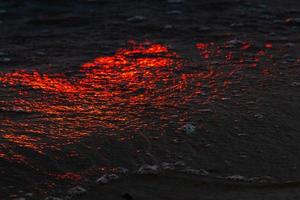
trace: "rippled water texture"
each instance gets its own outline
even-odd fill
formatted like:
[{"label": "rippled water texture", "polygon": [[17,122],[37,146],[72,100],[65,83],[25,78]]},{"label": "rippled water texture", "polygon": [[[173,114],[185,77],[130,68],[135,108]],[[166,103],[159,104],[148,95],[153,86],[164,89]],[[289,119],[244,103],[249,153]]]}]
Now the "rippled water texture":
[{"label": "rippled water texture", "polygon": [[[172,131],[179,134],[185,134],[182,128],[186,123],[196,121],[195,117],[204,111],[208,111],[210,103],[227,98],[226,93],[233,86],[240,84],[245,80],[255,83],[263,77],[271,77],[276,68],[272,59],[272,44],[267,44],[262,48],[252,47],[250,42],[227,41],[222,44],[208,43],[199,43],[194,45],[199,57],[191,59],[180,55],[165,45],[147,42],[139,43],[130,41],[127,48],[118,49],[114,55],[108,56],[100,56],[81,65],[77,70],[71,69],[66,73],[45,73],[34,70],[28,71],[24,69],[0,74],[0,86],[1,92],[0,109],[3,114],[0,118],[0,136],[1,140],[0,149],[0,158],[18,162],[30,164],[23,151],[29,150],[44,156],[50,150],[60,151],[72,144],[77,143],[82,139],[96,134],[116,140],[123,141],[130,140],[135,134],[141,134],[159,139],[167,131]],[[77,154],[76,149],[72,154]],[[196,127],[201,125],[195,123]]]}]

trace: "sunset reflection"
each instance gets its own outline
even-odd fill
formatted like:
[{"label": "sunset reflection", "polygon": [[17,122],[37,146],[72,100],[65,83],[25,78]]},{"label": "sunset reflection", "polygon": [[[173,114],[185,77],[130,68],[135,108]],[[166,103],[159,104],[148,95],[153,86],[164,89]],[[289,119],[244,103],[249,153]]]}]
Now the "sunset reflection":
[{"label": "sunset reflection", "polygon": [[[193,115],[199,115],[198,110],[207,108],[209,103],[225,97],[226,90],[232,85],[239,84],[245,78],[242,70],[247,70],[259,67],[259,76],[255,70],[255,78],[272,75],[272,55],[266,51],[272,49],[272,44],[268,43],[258,51],[251,49],[252,45],[245,40],[235,51],[228,43],[221,44],[209,43],[197,43],[194,50],[199,52],[199,61],[189,61],[168,48],[165,44],[139,43],[130,41],[128,48],[118,49],[114,55],[98,57],[81,65],[79,70],[72,72],[72,75],[42,73],[35,70],[30,72],[23,70],[0,74],[1,90],[5,91],[0,101],[0,110],[5,114],[0,119],[2,125],[0,130],[2,143],[0,147],[0,158],[20,160],[9,155],[11,149],[19,147],[29,149],[42,155],[47,149],[59,150],[64,146],[76,142],[80,139],[94,134],[98,134],[114,138],[121,141],[128,139],[136,133],[154,133],[158,138],[169,129],[178,132],[184,123],[189,120],[193,120]],[[16,113],[22,117],[12,117],[11,113]]]}]

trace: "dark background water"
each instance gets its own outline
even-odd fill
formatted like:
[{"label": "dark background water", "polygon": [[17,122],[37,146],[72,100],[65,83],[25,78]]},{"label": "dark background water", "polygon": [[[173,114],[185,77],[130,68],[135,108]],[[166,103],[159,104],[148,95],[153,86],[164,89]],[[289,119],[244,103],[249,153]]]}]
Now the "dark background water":
[{"label": "dark background water", "polygon": [[[224,177],[237,174],[248,178],[267,176],[278,182],[299,181],[299,51],[299,3],[295,1],[250,1],[187,1],[176,4],[158,1],[1,1],[0,74],[0,171],[1,175],[0,186],[3,197],[17,197],[33,191],[40,194],[54,190],[65,189],[75,185],[92,183],[102,174],[120,166],[134,171],[144,164],[183,161],[192,167],[205,169],[214,177],[219,176]],[[190,125],[196,129],[190,133],[185,129]]]}]

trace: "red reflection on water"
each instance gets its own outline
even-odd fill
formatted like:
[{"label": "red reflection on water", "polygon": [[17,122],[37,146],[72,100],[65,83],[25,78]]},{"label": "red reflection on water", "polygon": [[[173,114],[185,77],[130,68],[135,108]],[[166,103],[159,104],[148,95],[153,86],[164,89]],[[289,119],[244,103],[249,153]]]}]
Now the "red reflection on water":
[{"label": "red reflection on water", "polygon": [[22,135],[6,134],[2,134],[2,138],[6,139],[7,141],[12,142],[22,147],[29,148],[33,149],[39,152],[40,150],[39,146],[36,144],[40,139],[36,137],[31,137],[26,135]]},{"label": "red reflection on water", "polygon": [[273,44],[271,43],[267,43],[264,45],[266,46],[264,47],[269,49],[273,48]]},{"label": "red reflection on water", "polygon": [[[218,45],[214,43],[199,43],[195,45],[203,59],[198,62],[187,62],[179,56],[176,52],[169,50],[167,46],[162,44],[140,43],[131,42],[129,47],[120,49],[112,56],[101,56],[81,65],[80,69],[73,72],[71,76],[60,74],[51,74],[41,73],[37,71],[29,72],[22,70],[4,74],[0,74],[1,87],[6,93],[0,101],[0,110],[25,115],[21,120],[14,115],[0,118],[1,127],[0,131],[2,140],[6,141],[0,147],[0,157],[7,157],[9,151],[16,147],[20,147],[30,149],[41,154],[47,149],[59,150],[65,146],[73,143],[84,137],[95,134],[100,134],[123,141],[129,138],[136,133],[154,133],[158,136],[164,134],[167,129],[177,130],[188,120],[192,120],[193,116],[198,114],[198,110],[205,108],[208,103],[217,99],[224,99],[225,92],[231,85],[240,83],[247,73],[243,74],[243,70],[258,66],[262,76],[269,76],[273,73],[270,68],[272,55],[263,50],[252,52],[250,42],[244,42],[236,50],[226,44]],[[71,157],[77,157],[76,152],[73,152]],[[257,78],[257,73],[252,76]]]},{"label": "red reflection on water", "polygon": [[77,182],[81,180],[82,179],[81,175],[76,173],[70,172],[65,172],[67,173],[59,174],[49,174],[49,175],[54,177],[58,180],[63,181],[68,181]]},{"label": "red reflection on water", "polygon": [[68,81],[64,75],[60,74],[54,74],[50,75],[46,74],[39,74],[41,73],[35,71],[31,73],[29,73],[23,70],[19,70],[21,71],[18,71],[6,74],[5,75],[4,77],[0,77],[0,81],[4,84],[11,85],[19,85],[26,86],[30,87],[34,89],[41,89],[47,91],[51,91],[59,93],[73,93],[78,92],[78,88],[74,85],[73,85]]},{"label": "red reflection on water", "polygon": [[[100,132],[104,134],[115,136],[114,131],[130,130],[135,131],[146,128],[156,129],[155,123],[144,121],[145,116],[144,109],[158,109],[162,106],[170,106],[176,103],[176,92],[184,88],[185,80],[181,80],[180,75],[175,74],[183,65],[181,60],[177,54],[169,50],[165,45],[145,43],[141,44],[132,43],[129,48],[120,49],[112,56],[103,56],[83,64],[78,72],[74,72],[74,76],[68,78],[63,74],[44,74],[36,71],[30,72],[22,70],[0,75],[0,82],[3,88],[7,90],[7,96],[0,100],[0,110],[17,113],[32,113],[40,116],[33,119],[14,120],[10,118],[0,119],[2,126],[0,130],[1,136],[7,142],[6,146],[17,146],[30,149],[42,153],[46,148],[59,149],[64,145],[73,143],[78,139],[96,132]],[[163,113],[154,117],[166,118]],[[7,152],[10,147],[8,147],[0,151]],[[125,139],[120,134],[120,140]]]},{"label": "red reflection on water", "polygon": [[198,49],[207,49],[209,45],[204,43],[197,43],[196,46]]},{"label": "red reflection on water", "polygon": [[[231,76],[235,73],[245,68],[255,68],[260,64],[260,71],[262,75],[266,75],[266,68],[270,67],[267,65],[272,65],[272,61],[273,55],[265,50],[268,49],[272,49],[273,45],[270,43],[265,44],[264,48],[258,50],[252,49],[253,45],[247,41],[244,42],[238,41],[237,44],[230,44],[226,43],[223,45],[217,45],[213,43],[209,43],[205,44],[201,43],[195,45],[199,51],[201,56],[206,60],[207,60],[206,65],[209,69],[216,67],[220,70],[214,70],[222,74],[222,76],[227,78]],[[229,69],[226,74],[225,71],[222,71],[223,68]],[[244,51],[236,51],[237,47],[238,48]],[[270,71],[269,76],[272,73]],[[271,69],[267,70],[271,71]]]},{"label": "red reflection on water", "polygon": [[244,42],[241,48],[241,50],[246,50],[250,48],[251,46],[252,45],[248,42]]}]

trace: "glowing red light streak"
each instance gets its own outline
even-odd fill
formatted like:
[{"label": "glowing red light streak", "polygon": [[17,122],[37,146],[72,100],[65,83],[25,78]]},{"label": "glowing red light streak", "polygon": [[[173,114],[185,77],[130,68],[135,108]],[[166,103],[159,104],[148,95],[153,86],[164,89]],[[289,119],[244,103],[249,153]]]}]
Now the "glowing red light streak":
[{"label": "glowing red light streak", "polygon": [[[3,139],[8,142],[5,147],[0,148],[0,157],[6,157],[2,150],[12,143],[17,146],[30,149],[42,153],[48,148],[58,149],[65,145],[73,143],[83,137],[99,132],[115,137],[116,132],[138,132],[147,129],[163,134],[164,126],[167,126],[169,121],[181,123],[183,120],[179,114],[175,115],[181,107],[187,108],[191,105],[204,105],[215,99],[221,99],[226,89],[236,82],[232,79],[237,75],[240,82],[242,70],[253,67],[260,70],[262,75],[267,76],[272,75],[272,70],[261,66],[267,64],[266,58],[272,58],[268,51],[261,50],[247,58],[245,50],[250,49],[250,42],[243,42],[237,49],[242,51],[235,51],[226,45],[218,45],[214,43],[201,43],[195,44],[202,58],[202,69],[198,69],[199,63],[187,62],[175,52],[169,50],[166,46],[161,44],[139,43],[131,42],[131,47],[119,49],[113,56],[102,56],[81,65],[79,70],[71,77],[61,74],[44,74],[36,71],[30,72],[22,70],[0,74],[0,82],[4,88],[12,94],[17,93],[17,97],[8,95],[6,100],[0,100],[0,110],[7,111],[34,113],[38,113],[40,117],[35,120],[14,121],[13,119],[0,119],[5,126],[0,132]],[[159,117],[160,126],[150,123],[153,117]],[[155,115],[145,112],[146,109],[155,111]],[[119,135],[120,140],[124,141],[127,136]]]}]

